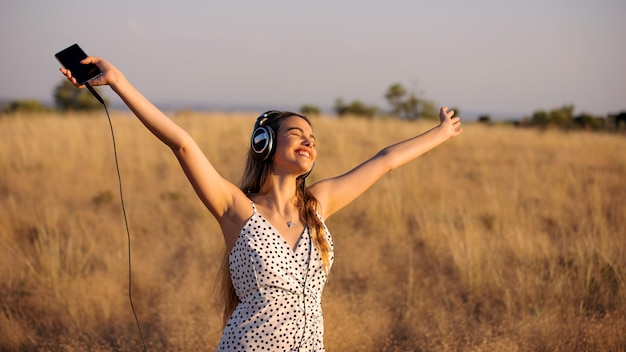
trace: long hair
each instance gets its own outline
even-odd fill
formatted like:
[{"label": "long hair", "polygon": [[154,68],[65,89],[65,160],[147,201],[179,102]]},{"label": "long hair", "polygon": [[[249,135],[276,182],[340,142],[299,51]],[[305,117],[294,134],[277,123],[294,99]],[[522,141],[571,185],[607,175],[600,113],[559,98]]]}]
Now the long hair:
[{"label": "long hair", "polygon": [[[306,186],[305,181],[308,172],[296,179],[296,204],[300,218],[305,219],[306,225],[309,229],[313,243],[320,253],[324,271],[330,268],[330,245],[326,237],[324,225],[319,216],[319,203]],[[254,194],[261,193],[272,186],[268,183],[271,179],[273,155],[265,160],[261,160],[249,149],[244,173],[239,186],[242,191],[247,194]],[[224,323],[225,325],[239,302],[239,298],[236,295],[230,274],[229,263],[229,253],[225,249],[220,270],[222,299],[224,307]],[[263,125],[272,129],[276,134],[285,119],[292,116],[297,116],[302,118],[311,125],[310,119],[302,115],[287,111],[283,111],[272,115]]]}]

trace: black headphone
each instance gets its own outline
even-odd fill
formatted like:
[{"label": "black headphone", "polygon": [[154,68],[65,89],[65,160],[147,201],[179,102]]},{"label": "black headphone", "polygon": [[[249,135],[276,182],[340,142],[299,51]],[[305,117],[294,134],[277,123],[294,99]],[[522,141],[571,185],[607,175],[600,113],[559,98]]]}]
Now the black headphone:
[{"label": "black headphone", "polygon": [[271,155],[274,150],[275,138],[275,133],[271,127],[263,125],[273,116],[280,113],[280,111],[274,110],[269,110],[259,116],[255,123],[251,139],[251,149],[258,158],[263,161],[267,160]]}]

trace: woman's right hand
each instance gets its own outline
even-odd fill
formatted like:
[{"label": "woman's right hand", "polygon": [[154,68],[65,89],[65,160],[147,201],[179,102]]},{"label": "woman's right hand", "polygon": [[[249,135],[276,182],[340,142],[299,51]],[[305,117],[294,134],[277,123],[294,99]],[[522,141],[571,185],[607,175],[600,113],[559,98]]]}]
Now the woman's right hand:
[{"label": "woman's right hand", "polygon": [[[81,64],[88,64],[92,63],[96,65],[102,71],[102,75],[93,79],[88,82],[91,86],[114,85],[123,75],[120,71],[107,61],[97,57],[89,56],[81,61]],[[77,81],[72,75],[71,71],[63,67],[59,69],[73,85],[79,88],[84,88],[84,85],[78,85]]]}]

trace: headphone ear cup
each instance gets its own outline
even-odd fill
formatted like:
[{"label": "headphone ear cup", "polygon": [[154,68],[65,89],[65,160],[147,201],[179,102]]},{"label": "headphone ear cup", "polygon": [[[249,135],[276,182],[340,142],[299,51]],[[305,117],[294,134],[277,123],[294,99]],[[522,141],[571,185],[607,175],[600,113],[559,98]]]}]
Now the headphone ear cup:
[{"label": "headphone ear cup", "polygon": [[257,157],[263,161],[268,159],[271,154],[273,150],[274,144],[274,134],[272,129],[268,127],[262,126],[257,126],[254,130],[251,139],[251,148]]}]

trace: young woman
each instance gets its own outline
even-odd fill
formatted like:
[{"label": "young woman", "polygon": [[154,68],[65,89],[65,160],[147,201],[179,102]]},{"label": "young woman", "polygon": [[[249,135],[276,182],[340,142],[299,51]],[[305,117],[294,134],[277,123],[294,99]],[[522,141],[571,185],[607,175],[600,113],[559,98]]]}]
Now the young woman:
[{"label": "young woman", "polygon": [[[172,149],[198,196],[220,225],[225,242],[227,255],[224,292],[226,325],[218,349],[222,351],[282,350],[289,351],[323,351],[323,321],[321,309],[321,293],[333,260],[332,240],[324,221],[359,196],[386,173],[418,157],[461,132],[461,122],[445,107],[441,108],[439,125],[417,136],[385,148],[347,173],[305,186],[305,178],[314,166],[317,154],[312,126],[306,117],[292,112],[269,111],[259,116],[254,126],[246,168],[240,188],[223,178],[215,169],[189,134],[167,117],[134,88],[120,71],[103,59],[88,56],[82,63],[95,63],[104,74],[89,83],[94,86],[109,85],[152,133]],[[61,68],[61,72],[76,86],[76,81],[69,70]]]}]

